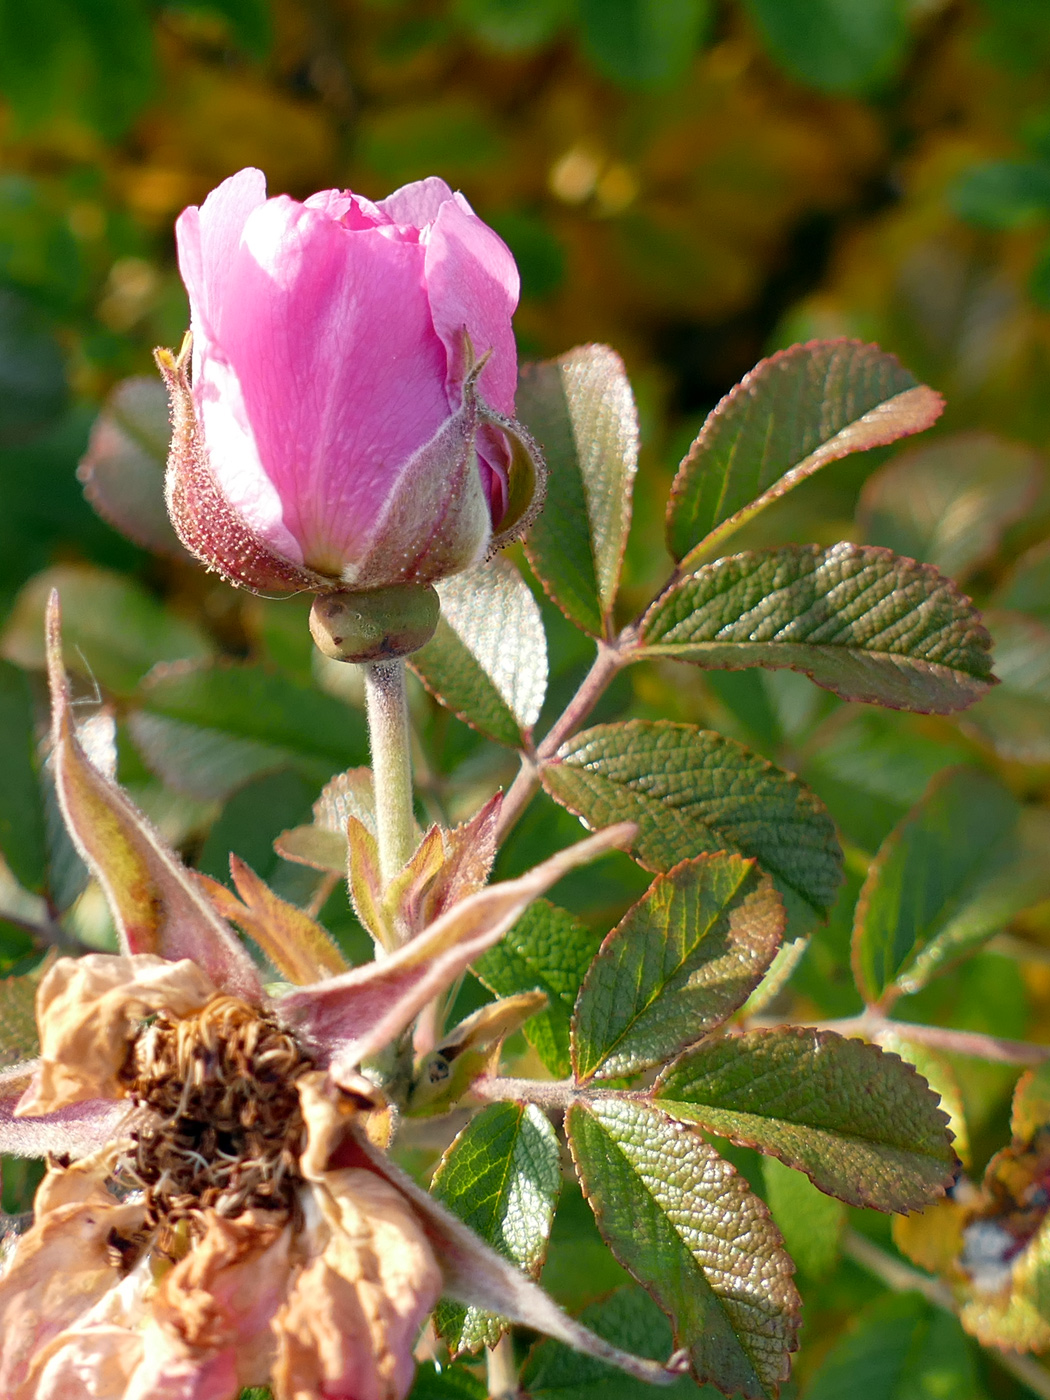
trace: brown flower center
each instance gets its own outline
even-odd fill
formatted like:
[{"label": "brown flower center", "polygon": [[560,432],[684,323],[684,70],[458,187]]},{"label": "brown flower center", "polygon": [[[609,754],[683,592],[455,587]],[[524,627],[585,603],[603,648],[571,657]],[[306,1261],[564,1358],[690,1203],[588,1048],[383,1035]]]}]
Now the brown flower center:
[{"label": "brown flower center", "polygon": [[132,1100],[155,1115],[133,1133],[134,1146],[120,1162],[120,1177],[144,1191],[147,1229],[156,1230],[160,1250],[179,1253],[178,1238],[199,1230],[202,1210],[210,1208],[229,1218],[254,1208],[294,1215],[304,1128],[295,1081],[314,1065],[294,1038],[272,1019],[238,998],[217,995],[195,1016],[178,1019],[162,1013],[140,1030],[130,1049],[123,1075]]}]

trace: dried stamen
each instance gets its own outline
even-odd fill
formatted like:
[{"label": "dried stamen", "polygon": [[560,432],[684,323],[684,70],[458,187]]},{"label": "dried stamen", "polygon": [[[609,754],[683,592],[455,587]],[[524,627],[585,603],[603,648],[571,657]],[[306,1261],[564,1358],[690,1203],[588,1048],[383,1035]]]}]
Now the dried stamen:
[{"label": "dried stamen", "polygon": [[298,1163],[305,1137],[296,1081],[313,1063],[293,1038],[270,1018],[236,997],[216,996],[195,1017],[175,1018],[162,1013],[142,1028],[131,1047],[123,1078],[134,1101],[156,1115],[133,1134],[134,1146],[120,1162],[119,1176],[144,1191],[147,1228],[157,1231],[156,1248],[175,1254],[186,1231],[176,1229],[182,1220],[195,1233],[203,1209],[211,1208],[231,1218],[252,1207],[293,1216],[297,1209]]}]

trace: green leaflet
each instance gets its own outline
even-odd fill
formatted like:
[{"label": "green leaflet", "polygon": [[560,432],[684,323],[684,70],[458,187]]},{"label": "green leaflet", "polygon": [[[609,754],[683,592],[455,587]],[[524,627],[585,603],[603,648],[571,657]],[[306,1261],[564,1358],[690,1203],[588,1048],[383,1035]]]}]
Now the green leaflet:
[{"label": "green leaflet", "polygon": [[546,640],[539,608],[515,566],[499,556],[464,573],[445,580],[439,587],[442,614],[433,640],[409,658],[413,670],[442,703],[486,736],[512,747],[519,747],[539,716],[546,690],[547,674]]},{"label": "green leaflet", "polygon": [[739,1391],[749,1400],[767,1400],[788,1373],[788,1355],[796,1346],[800,1301],[791,1278],[793,1267],[764,1205],[749,1191],[745,1181],[700,1136],[636,1099],[611,1095],[596,1100],[575,1102],[567,1113],[566,1130],[580,1177],[602,1232],[616,1256],[649,1291],[672,1320],[675,1344],[688,1348],[697,1379],[714,1382],[729,1395]]},{"label": "green leaflet", "polygon": [[[535,1400],[594,1400],[599,1386],[602,1400],[653,1400],[653,1388],[597,1360],[574,1351],[562,1343],[546,1339],[533,1350],[522,1371],[522,1389]],[[603,1337],[637,1354],[664,1361],[674,1349],[670,1324],[644,1289],[633,1284],[619,1288],[606,1298],[582,1310],[579,1320]],[[658,1392],[669,1400],[716,1400],[719,1393],[712,1387],[700,1388],[686,1375]]]},{"label": "green leaflet", "polygon": [[990,775],[971,769],[953,769],[934,780],[924,797],[886,838],[869,870],[857,903],[853,934],[853,966],[858,987],[869,1002],[877,1001],[892,985],[904,993],[917,990],[942,968],[1003,927],[1016,913],[1050,894],[1050,873],[1045,854],[1050,821],[1041,809],[1022,809],[1006,788]]},{"label": "green leaflet", "polygon": [[812,545],[737,554],[696,570],[653,605],[641,623],[642,655],[668,656],[708,668],[785,667],[804,672],[818,684],[846,698],[912,710],[946,712],[964,707],[988,691],[991,680],[990,639],[968,599],[932,568],[875,548],[843,543],[827,549]]},{"label": "green leaflet", "polygon": [[1021,555],[993,599],[996,607],[1006,610],[1015,610],[1033,615],[1045,624],[1050,624],[1050,541],[1043,541]]},{"label": "green leaflet", "polygon": [[889,1211],[919,1209],[950,1185],[955,1162],[944,1115],[927,1083],[906,1063],[862,1041],[844,1038],[827,1031],[791,1027],[756,1031],[711,1041],[687,1053],[661,1077],[653,1093],[667,1113],[746,1146],[753,1146],[806,1173],[817,1187],[851,1204]]},{"label": "green leaflet", "polygon": [[837,340],[793,346],[761,362],[714,408],[678,470],[668,507],[668,539],[672,554],[688,569],[721,549],[722,540],[765,506],[832,460],[892,441],[928,427],[939,415],[943,405],[940,396],[916,381],[893,356],[857,341]]},{"label": "green leaflet", "polygon": [[892,549],[895,553],[933,565],[940,572],[958,580],[995,554],[1006,527],[1023,517],[1039,493],[1043,476],[1039,456],[1031,449],[982,431],[951,435],[900,454],[867,479],[859,504],[858,519],[866,541]]},{"label": "green leaflet", "polygon": [[538,988],[548,995],[548,1008],[529,1018],[522,1031],[550,1073],[560,1079],[570,1075],[570,1021],[580,986],[597,949],[600,938],[571,914],[542,899],[535,902],[501,940],[475,963],[472,970],[488,988],[501,997]]},{"label": "green leaflet", "polygon": [[556,360],[523,367],[517,395],[517,415],[539,441],[548,465],[546,506],[531,527],[526,547],[530,563],[552,598],[572,621],[595,636],[602,636],[616,596],[631,515],[631,497],[638,453],[638,426],[633,397],[620,356],[606,346],[592,345],[575,349]]},{"label": "green leaflet", "polygon": [[250,779],[290,765],[319,786],[335,773],[367,761],[368,752],[363,717],[332,697],[259,665],[187,664],[157,667],[141,685],[136,698],[138,707],[128,721],[134,740],[150,766],[175,789],[200,798],[226,797]]},{"label": "green leaflet", "polygon": [[434,1362],[424,1361],[418,1365],[415,1380],[407,1400],[486,1400],[487,1388],[483,1380],[465,1365],[457,1364],[441,1366]]},{"label": "green leaflet", "polygon": [[[483,1109],[461,1132],[443,1156],[434,1177],[431,1192],[489,1244],[534,1276],[538,1276],[545,1256],[561,1178],[558,1142],[548,1118],[536,1106],[503,1102]],[[482,1345],[494,1345],[505,1327],[500,1318],[484,1309],[443,1302],[435,1313],[436,1326],[454,1354],[477,1351]]]},{"label": "green leaflet", "polygon": [[916,1293],[883,1295],[863,1309],[848,1332],[837,1341],[820,1366],[806,1392],[806,1400],[917,1400],[921,1397],[942,1397],[946,1400],[984,1400],[984,1392],[978,1381],[970,1344],[956,1318],[939,1309]]},{"label": "green leaflet", "polygon": [[746,0],[746,6],[757,24],[771,56],[788,74],[819,90],[831,92],[864,92],[890,75],[903,55],[907,34],[905,5],[899,0],[865,0],[861,5],[848,0]]},{"label": "green leaflet", "polygon": [[777,950],[784,923],[784,910],[768,876],[761,876],[753,862],[732,854],[701,855],[658,877],[649,891],[608,936],[584,979],[573,1021],[573,1049],[577,1078],[625,1076],[663,1062],[716,1027],[741,1006],[762,977]]},{"label": "green leaflet", "polygon": [[739,744],[716,733],[668,721],[633,721],[594,727],[569,740],[543,772],[543,785],[558,802],[580,815],[594,830],[623,819],[639,823],[634,852],[645,867],[660,872],[698,854],[723,850],[753,857],[770,873],[785,902],[790,921],[787,937],[795,937],[832,906],[841,877],[841,857],[832,822],[822,805],[802,783]]},{"label": "green leaflet", "polygon": [[4,781],[0,784],[0,851],[12,872],[24,887],[35,892],[43,890],[47,874],[47,854],[44,799],[38,766],[33,699],[28,677],[16,667],[5,661],[0,661],[0,754]]}]

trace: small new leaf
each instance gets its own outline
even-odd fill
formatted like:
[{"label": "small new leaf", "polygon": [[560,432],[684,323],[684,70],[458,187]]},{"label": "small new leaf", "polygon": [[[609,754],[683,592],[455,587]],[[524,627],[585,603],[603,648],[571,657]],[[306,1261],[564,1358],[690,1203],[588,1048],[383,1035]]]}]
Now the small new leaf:
[{"label": "small new leaf", "polygon": [[582,985],[573,1022],[573,1046],[576,1075],[580,1080],[627,1075],[663,1062],[716,1027],[743,1004],[775,956],[784,924],[784,910],[768,876],[761,875],[753,861],[732,854],[696,856],[661,876],[605,940]]},{"label": "small new leaf", "polygon": [[812,544],[734,555],[703,567],[681,581],[650,608],[641,625],[642,655],[666,656],[712,669],[738,669],[757,666],[797,670],[844,698],[912,710],[944,713],[963,708],[985,694],[992,683],[991,639],[968,599],[931,567],[877,548],[844,543],[825,549]]},{"label": "small new leaf", "polygon": [[806,1173],[818,1188],[850,1204],[888,1211],[919,1210],[950,1186],[956,1162],[940,1101],[914,1069],[898,1057],[859,1040],[846,1039],[827,1031],[791,1027],[759,1031],[713,1040],[688,1052],[662,1076],[654,1091],[656,1102],[675,1118],[701,1125],[705,1130],[769,1154]]},{"label": "small new leaf", "polygon": [[740,1393],[749,1400],[770,1400],[788,1374],[788,1354],[796,1348],[801,1303],[792,1280],[793,1266],[765,1207],[730,1166],[699,1135],[636,1099],[610,1095],[574,1103],[565,1120],[571,1151],[601,1231],[617,1258],[651,1293],[672,1320],[676,1345],[687,1348],[698,1380],[713,1382],[727,1394]]},{"label": "small new leaf", "polygon": [[828,463],[851,453],[886,444],[929,427],[941,413],[944,401],[877,346],[846,339],[795,345],[759,363],[712,411],[676,475],[668,508],[668,539],[671,552],[687,570],[721,550],[723,540],[767,505]]},{"label": "small new leaf", "polygon": [[[546,1255],[561,1179],[558,1139],[546,1115],[532,1104],[504,1103],[489,1106],[474,1117],[445,1153],[434,1176],[432,1192],[487,1243],[536,1279]],[[439,1306],[434,1322],[454,1355],[494,1345],[507,1323],[486,1309],[445,1302]]]},{"label": "small new leaf", "polygon": [[633,721],[594,727],[569,740],[543,772],[543,784],[553,797],[596,829],[614,820],[633,820],[639,827],[633,850],[645,868],[664,873],[683,860],[706,852],[727,851],[753,857],[771,874],[789,913],[789,937],[802,932],[833,905],[841,875],[841,856],[832,821],[820,801],[800,782],[735,741],[715,733],[668,721]]},{"label": "small new leaf", "polygon": [[572,621],[595,636],[602,636],[616,597],[631,514],[631,497],[638,453],[637,415],[629,383],[620,356],[604,345],[591,345],[574,349],[557,360],[523,367],[517,398],[519,415],[544,449],[549,471],[546,506],[531,528],[526,547],[530,563],[551,597]]},{"label": "small new leaf", "polygon": [[546,640],[539,608],[517,569],[506,559],[497,557],[440,583],[441,616],[434,638],[408,659],[411,667],[439,701],[484,735],[511,747],[519,747],[538,719],[546,691],[547,675]]}]

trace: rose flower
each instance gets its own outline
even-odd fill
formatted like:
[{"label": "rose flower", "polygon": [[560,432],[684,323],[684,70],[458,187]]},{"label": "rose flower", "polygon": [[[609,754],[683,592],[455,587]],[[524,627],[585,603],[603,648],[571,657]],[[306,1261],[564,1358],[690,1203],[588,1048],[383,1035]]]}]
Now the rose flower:
[{"label": "rose flower", "polygon": [[[648,1380],[670,1379],[667,1368],[620,1352],[567,1317],[541,1289],[411,1181],[385,1154],[394,1119],[381,1091],[361,1072],[361,1065],[401,1046],[415,1017],[565,871],[630,838],[634,828],[614,828],[587,839],[516,880],[485,887],[493,826],[486,813],[449,837],[445,850],[457,870],[428,905],[419,862],[402,883],[417,917],[410,940],[375,962],[349,969],[323,929],[241,867],[236,873],[243,906],[224,890],[224,907],[252,932],[282,981],[267,991],[255,962],[210,901],[207,886],[184,868],[117,786],[93,766],[75,735],[53,597],[48,634],[55,786],[72,839],[108,897],[122,951],[54,961],[37,989],[40,1059],[0,1074],[0,1151],[51,1155],[29,1230],[9,1244],[0,1283],[0,1395],[12,1400],[236,1400],[243,1386],[266,1384],[283,1400],[402,1400],[412,1383],[415,1337],[442,1293],[547,1333]],[[424,841],[433,878],[438,837]],[[506,1001],[492,1013],[506,1024]]]},{"label": "rose flower", "polygon": [[248,168],[222,183],[201,205],[185,210],[176,226],[180,268],[191,302],[192,384],[187,351],[157,354],[172,400],[174,430],[167,479],[168,504],[177,532],[188,550],[233,583],[268,591],[374,590],[407,584],[426,585],[467,568],[523,530],[539,506],[543,470],[535,444],[513,418],[517,368],[511,317],[518,300],[519,276],[507,247],[440,178],[409,184],[378,203],[344,191],[323,191],[300,203],[284,195],[267,199],[263,173]]}]

